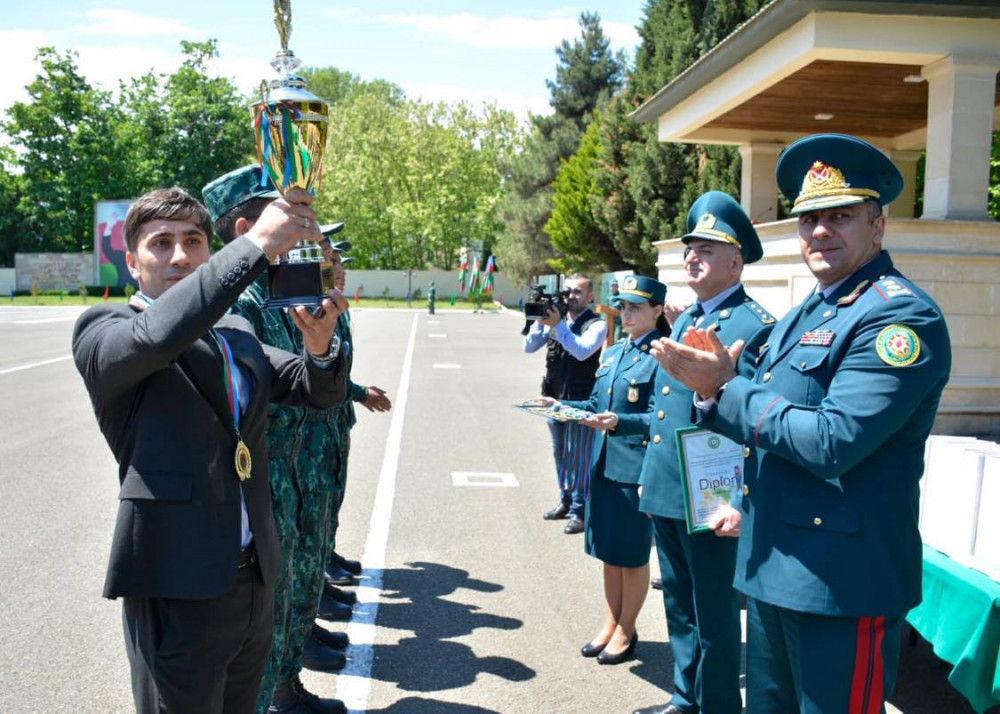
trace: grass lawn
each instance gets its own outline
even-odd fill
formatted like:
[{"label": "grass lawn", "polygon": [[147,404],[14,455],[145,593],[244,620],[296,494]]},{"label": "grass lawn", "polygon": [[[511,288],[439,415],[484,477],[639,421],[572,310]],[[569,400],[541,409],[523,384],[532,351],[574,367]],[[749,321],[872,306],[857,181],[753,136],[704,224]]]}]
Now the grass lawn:
[{"label": "grass lawn", "polygon": [[[52,295],[42,295],[36,298],[29,295],[23,296],[15,296],[12,304],[9,299],[0,299],[0,305],[29,306],[89,306],[103,302],[103,298],[90,296],[84,301],[78,294],[67,295],[62,298]],[[352,296],[348,296],[351,307],[362,308],[384,308],[406,309],[407,305],[404,299],[363,298],[356,304]],[[473,302],[468,302],[458,299],[453,307],[448,300],[436,302],[436,310],[472,310],[476,307]],[[414,300],[411,305],[413,309],[426,310],[427,305],[426,300]],[[483,311],[494,311],[498,309],[492,301],[483,300],[482,307]],[[127,301],[124,297],[110,297],[108,302],[122,303]]]}]

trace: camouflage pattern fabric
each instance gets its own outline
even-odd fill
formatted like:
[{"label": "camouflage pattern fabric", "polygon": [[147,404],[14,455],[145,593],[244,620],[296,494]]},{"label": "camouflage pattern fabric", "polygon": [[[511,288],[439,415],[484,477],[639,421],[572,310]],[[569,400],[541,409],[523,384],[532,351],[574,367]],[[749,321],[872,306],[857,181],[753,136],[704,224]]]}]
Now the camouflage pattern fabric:
[{"label": "camouflage pattern fabric", "polygon": [[[296,462],[297,483],[299,492],[298,531],[291,571],[292,584],[289,602],[289,622],[283,659],[279,672],[281,679],[290,678],[300,672],[302,653],[316,616],[322,592],[326,559],[331,498],[336,489],[340,467],[340,442],[337,420],[340,407],[324,410],[311,410],[307,412],[301,429],[302,441]],[[300,334],[296,333],[297,350],[304,350]]]},{"label": "camouflage pattern fabric", "polygon": [[[299,533],[300,496],[295,465],[302,438],[302,427],[308,410],[269,404],[267,438],[273,511],[284,567],[274,585],[274,627],[272,647],[261,683],[256,710],[261,713],[268,709],[277,683],[287,647],[294,577],[292,569]],[[230,311],[247,319],[258,337],[263,343],[294,353],[300,353],[295,339],[299,334],[285,311],[263,309],[262,305],[267,296],[266,275],[262,275],[243,292]]]}]

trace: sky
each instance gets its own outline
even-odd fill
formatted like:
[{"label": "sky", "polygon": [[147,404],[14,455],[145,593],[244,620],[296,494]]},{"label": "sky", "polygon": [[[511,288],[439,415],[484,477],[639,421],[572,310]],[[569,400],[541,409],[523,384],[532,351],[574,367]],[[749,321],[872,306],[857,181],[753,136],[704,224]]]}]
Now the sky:
[{"label": "sky", "polygon": [[[432,101],[494,102],[522,117],[551,112],[545,80],[554,78],[557,60],[555,49],[563,39],[578,37],[580,12],[597,12],[614,49],[624,49],[632,59],[639,40],[635,27],[640,23],[646,0],[590,0],[575,2],[469,0],[413,1],[293,0],[290,48],[308,67],[335,67],[359,75],[362,80],[381,78],[401,86],[409,97]],[[169,2],[142,0],[47,0],[43,2],[0,1],[0,44],[4,69],[0,74],[0,112],[16,101],[28,100],[24,87],[41,71],[34,59],[38,47],[47,46],[78,52],[78,70],[91,84],[114,91],[120,79],[144,74],[150,70],[171,74],[180,65],[180,40],[200,41],[217,38],[220,55],[211,70],[234,81],[241,92],[248,93],[275,74],[268,63],[280,46],[273,20],[273,0],[173,0]]]}]

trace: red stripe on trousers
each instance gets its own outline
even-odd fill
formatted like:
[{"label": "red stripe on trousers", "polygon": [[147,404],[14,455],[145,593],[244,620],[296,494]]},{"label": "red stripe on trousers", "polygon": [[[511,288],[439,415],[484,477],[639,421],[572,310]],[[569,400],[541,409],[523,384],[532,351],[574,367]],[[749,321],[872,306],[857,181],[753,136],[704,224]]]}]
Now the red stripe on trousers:
[{"label": "red stripe on trousers", "polygon": [[884,617],[862,617],[858,619],[855,662],[849,707],[849,714],[880,714],[883,695],[883,676],[882,643],[884,635]]}]

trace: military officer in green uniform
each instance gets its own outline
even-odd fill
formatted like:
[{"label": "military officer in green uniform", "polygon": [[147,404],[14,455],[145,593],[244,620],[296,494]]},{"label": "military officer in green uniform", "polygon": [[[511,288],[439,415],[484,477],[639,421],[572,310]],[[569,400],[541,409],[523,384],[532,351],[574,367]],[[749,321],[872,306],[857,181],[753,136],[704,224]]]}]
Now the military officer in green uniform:
[{"label": "military officer in green uniform", "polygon": [[[351,443],[350,430],[356,422],[354,403],[360,403],[371,411],[385,412],[391,409],[391,402],[384,390],[376,386],[365,386],[352,381],[350,375],[354,357],[353,339],[350,316],[346,313],[338,320],[335,332],[345,351],[348,397],[342,405],[336,408],[338,435],[338,469],[332,491],[325,551],[328,555],[326,571],[326,583],[321,609],[336,609],[336,602],[352,601],[353,594],[340,590],[339,586],[356,584],[355,576],[361,573],[362,567],[359,561],[342,557],[336,550],[336,536],[339,525],[339,514],[343,503],[346,486],[348,462]],[[332,261],[336,256],[335,285],[342,291],[346,285],[346,272],[342,266],[350,256],[343,255],[351,249],[351,242],[343,241],[324,246],[324,254]]]},{"label": "military officer in green uniform", "polygon": [[[563,404],[592,412],[596,415],[582,423],[598,430],[592,449],[591,479],[584,519],[586,552],[603,562],[604,621],[598,633],[580,649],[584,657],[595,657],[600,664],[618,664],[632,655],[638,640],[635,623],[648,591],[650,542],[652,537],[651,521],[639,511],[638,483],[646,445],[646,428],[654,376],[658,370],[656,361],[647,353],[652,340],[669,335],[669,327],[662,312],[666,291],[665,284],[649,277],[630,276],[623,281],[621,293],[623,327],[628,336],[605,351],[596,371],[596,380],[589,400],[562,400]],[[587,442],[578,439],[578,446]]]},{"label": "military officer in green uniform", "polygon": [[886,222],[881,209],[899,195],[903,184],[899,171],[880,150],[851,136],[828,134],[806,137],[787,147],[778,160],[777,181],[798,219],[798,241],[804,261],[819,283],[811,295],[778,323],[758,356],[753,376],[739,375],[733,363],[740,344],[726,346],[710,330],[687,331],[683,345],[667,342],[656,346],[660,364],[697,393],[704,425],[748,446],[735,584],[747,597],[747,713],[882,712],[896,680],[902,619],[921,599],[922,545],[916,522],[924,449],[951,366],[950,339],[941,311],[927,294],[898,271],[882,245]]},{"label": "military officer in green uniform", "polygon": [[[297,546],[300,536],[300,514],[303,504],[300,480],[303,475],[297,469],[306,410],[270,405],[267,437],[273,508],[284,566],[281,576],[275,583],[275,610],[272,649],[258,695],[257,711],[290,711],[302,706],[312,711],[341,712],[346,710],[338,700],[321,699],[306,691],[297,677],[283,675],[283,664],[288,656],[297,569]],[[250,230],[266,205],[280,196],[269,179],[262,181],[260,166],[250,165],[231,172],[207,184],[202,191],[219,239],[227,243]],[[231,310],[249,320],[261,342],[295,353],[302,350],[301,334],[294,327],[284,310],[269,310],[262,307],[268,296],[267,277],[265,273],[241,295]]]},{"label": "military officer in green uniform", "polygon": [[[714,532],[687,533],[685,504],[675,436],[676,429],[691,426],[693,392],[662,369],[657,371],[648,435],[649,443],[642,468],[640,509],[652,517],[662,580],[663,600],[674,662],[673,695],[669,703],[636,710],[643,713],[670,714],[686,713],[739,714],[742,708],[740,685],[741,632],[738,593],[732,586],[737,544],[739,530],[740,512],[729,508],[729,517],[716,520]],[[682,312],[673,325],[674,335],[682,335],[689,326],[714,327],[725,344],[743,340],[746,345],[740,365],[741,373],[752,376],[754,365],[748,357],[757,353],[766,340],[776,320],[746,294],[741,282],[744,265],[759,260],[764,254],[756,231],[739,204],[726,193],[711,191],[696,199],[687,216],[687,232],[680,240],[685,244],[684,265],[688,285],[695,293],[698,301]]]}]

